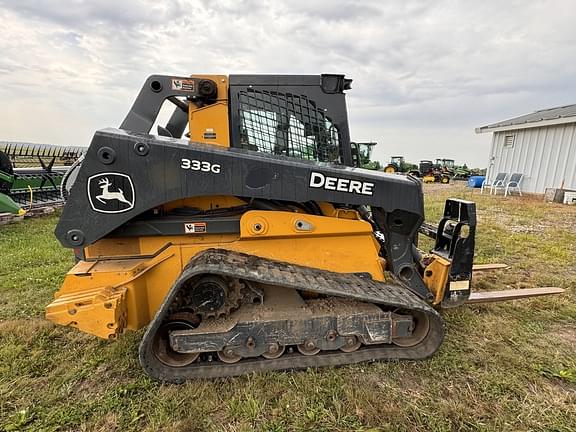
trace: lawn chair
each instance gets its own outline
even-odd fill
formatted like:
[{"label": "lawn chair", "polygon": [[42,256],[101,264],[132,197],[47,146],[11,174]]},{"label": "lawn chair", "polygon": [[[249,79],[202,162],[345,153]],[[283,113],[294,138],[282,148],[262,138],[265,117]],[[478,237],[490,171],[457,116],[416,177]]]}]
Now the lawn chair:
[{"label": "lawn chair", "polygon": [[491,195],[494,189],[494,188],[499,186],[503,186],[507,176],[507,173],[498,173],[495,179],[491,181],[487,180],[489,179],[484,180],[481,186],[481,193],[482,195],[485,188],[490,188],[490,193]]},{"label": "lawn chair", "polygon": [[507,196],[511,191],[513,189],[517,190],[520,196],[522,196],[521,187],[520,189],[520,184],[523,178],[523,174],[521,173],[513,173],[505,186],[505,191],[504,196]]}]

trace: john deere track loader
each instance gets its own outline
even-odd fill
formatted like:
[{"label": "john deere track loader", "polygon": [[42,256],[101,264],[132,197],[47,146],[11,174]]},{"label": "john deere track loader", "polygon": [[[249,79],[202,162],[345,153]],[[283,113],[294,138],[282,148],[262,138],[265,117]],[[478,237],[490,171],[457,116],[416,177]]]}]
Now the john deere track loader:
[{"label": "john deere track loader", "polygon": [[[48,319],[106,339],[114,339],[125,331],[148,326],[140,345],[140,362],[148,374],[159,380],[179,382],[190,378],[232,376],[254,371],[336,365],[383,359],[419,359],[433,355],[444,338],[443,320],[436,309],[460,305],[470,300],[476,223],[475,203],[453,199],[446,202],[444,216],[437,227],[424,223],[423,189],[418,179],[355,168],[359,164],[357,148],[350,143],[344,93],[352,82],[340,75],[302,76],[246,75],[192,77],[150,76],[120,128],[97,131],[81,165],[75,166],[74,185],[64,185],[70,195],[55,232],[62,245],[74,250],[77,261],[46,311]],[[148,135],[165,100],[174,103],[174,113],[156,136]],[[416,246],[419,232],[436,238],[432,253],[422,253]]]}]

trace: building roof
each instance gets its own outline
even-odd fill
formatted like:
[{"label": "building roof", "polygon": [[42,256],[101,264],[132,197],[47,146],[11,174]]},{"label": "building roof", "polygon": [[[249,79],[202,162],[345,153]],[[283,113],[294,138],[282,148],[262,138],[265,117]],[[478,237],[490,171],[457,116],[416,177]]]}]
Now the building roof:
[{"label": "building roof", "polygon": [[576,104],[562,106],[535,111],[535,112],[481,127],[475,129],[476,133],[493,132],[537,127],[576,122]]}]

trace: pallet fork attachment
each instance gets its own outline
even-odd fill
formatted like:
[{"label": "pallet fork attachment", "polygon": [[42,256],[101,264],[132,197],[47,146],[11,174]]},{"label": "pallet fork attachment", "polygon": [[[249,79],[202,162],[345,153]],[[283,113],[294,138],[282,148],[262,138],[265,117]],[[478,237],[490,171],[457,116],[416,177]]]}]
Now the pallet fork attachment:
[{"label": "pallet fork attachment", "polygon": [[428,223],[423,223],[418,232],[435,239],[435,246],[432,252],[433,260],[425,269],[424,279],[435,293],[435,304],[444,308],[459,306],[463,304],[474,304],[515,300],[540,296],[562,294],[566,290],[556,287],[545,287],[482,292],[471,292],[471,281],[473,273],[508,269],[509,265],[500,263],[478,264],[473,264],[476,224],[476,211],[474,202],[454,199],[447,199],[443,216],[438,226]]}]

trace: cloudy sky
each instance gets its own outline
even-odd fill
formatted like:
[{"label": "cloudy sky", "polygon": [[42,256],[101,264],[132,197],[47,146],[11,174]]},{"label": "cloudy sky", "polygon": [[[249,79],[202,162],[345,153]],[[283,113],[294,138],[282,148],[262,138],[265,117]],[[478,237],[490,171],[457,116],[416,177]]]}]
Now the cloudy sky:
[{"label": "cloudy sky", "polygon": [[476,135],[473,128],[543,108],[576,103],[576,3],[570,0],[542,1],[503,1],[407,0],[403,1],[303,0],[277,1],[253,0],[167,1],[145,0],[0,0],[0,19],[3,28],[0,43],[0,139],[87,145],[95,129],[119,125],[147,75],[155,73],[182,75],[197,73],[274,73],[297,74],[342,73],[355,80],[347,97],[352,139],[378,141],[375,158],[385,162],[391,155],[402,154],[412,161],[438,157],[450,157],[473,166],[486,166],[490,135]]}]

